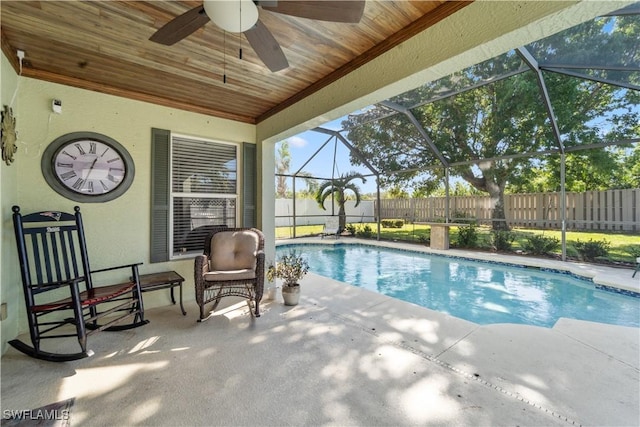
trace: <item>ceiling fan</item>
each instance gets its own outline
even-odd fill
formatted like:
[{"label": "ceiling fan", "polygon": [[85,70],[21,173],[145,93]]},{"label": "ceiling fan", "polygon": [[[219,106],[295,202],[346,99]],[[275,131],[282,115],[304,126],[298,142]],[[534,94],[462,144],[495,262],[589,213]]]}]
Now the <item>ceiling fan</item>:
[{"label": "ceiling fan", "polygon": [[349,23],[358,23],[363,15],[365,0],[331,1],[322,0],[316,1],[303,0],[297,1],[290,0],[270,1],[235,0],[204,0],[202,5],[195,7],[170,21],[157,31],[150,37],[151,41],[166,45],[172,45],[188,36],[212,20],[219,27],[226,31],[236,33],[244,33],[249,43],[263,63],[273,72],[279,71],[288,67],[288,62],[280,46],[269,30],[260,20],[258,14],[258,6],[267,11],[293,16],[326,21]]}]

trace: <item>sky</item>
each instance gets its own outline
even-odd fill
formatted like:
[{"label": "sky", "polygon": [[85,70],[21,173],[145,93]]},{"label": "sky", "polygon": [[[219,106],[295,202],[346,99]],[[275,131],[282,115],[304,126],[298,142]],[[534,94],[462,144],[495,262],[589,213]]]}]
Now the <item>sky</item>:
[{"label": "sky", "polygon": [[[291,159],[289,174],[293,174],[300,170],[313,176],[325,179],[330,179],[333,173],[336,177],[352,171],[358,172],[366,176],[371,172],[365,167],[351,165],[349,161],[349,149],[339,140],[330,135],[313,131],[306,131],[295,136],[287,138]],[[375,177],[370,176],[364,184],[359,180],[352,181],[360,188],[361,193],[376,193]],[[320,126],[326,129],[335,130],[341,129],[342,118]],[[305,184],[299,179],[296,183],[296,190],[301,189],[300,186]],[[329,140],[329,142],[314,156],[323,144]],[[333,171],[334,161],[334,151],[335,153],[335,167]]]},{"label": "sky", "polygon": [[[349,150],[339,139],[327,134],[311,131],[307,131],[287,139],[291,156],[291,164],[288,173],[304,172],[313,176],[325,179],[329,179],[354,171],[367,176],[371,173],[366,167],[362,166],[355,167],[349,163]],[[359,179],[353,182],[360,187],[361,194],[376,193],[376,187],[375,177],[370,176],[364,184]],[[587,124],[594,129],[599,129],[603,133],[610,125],[610,117],[600,117]],[[344,117],[327,123],[320,127],[332,130],[341,130]],[[611,20],[604,28],[605,32],[610,33],[614,28],[615,20]],[[304,180],[297,180],[296,185],[296,190],[305,189]],[[329,141],[318,153],[314,155],[326,141]],[[288,184],[291,190],[291,180]],[[353,113],[358,114],[361,110]],[[613,110],[612,114],[617,113]]]}]

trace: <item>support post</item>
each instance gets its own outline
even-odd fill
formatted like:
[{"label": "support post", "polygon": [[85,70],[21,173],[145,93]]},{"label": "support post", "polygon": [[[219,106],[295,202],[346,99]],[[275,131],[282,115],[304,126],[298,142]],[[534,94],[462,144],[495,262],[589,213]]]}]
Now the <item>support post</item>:
[{"label": "support post", "polygon": [[292,206],[293,218],[293,238],[296,238],[297,223],[296,220],[296,191],[295,186],[296,180],[295,175],[292,179],[292,192],[293,190],[292,198],[293,208]]},{"label": "support post", "polygon": [[449,223],[450,221],[450,194],[449,173],[449,167],[445,166],[445,197],[446,195],[445,202],[445,223]]},{"label": "support post", "polygon": [[561,184],[561,195],[560,193],[561,201],[560,205],[561,213],[561,233],[562,249],[562,253],[561,257],[562,261],[566,261],[566,199],[565,176],[566,155],[563,151],[561,154],[560,178]]}]

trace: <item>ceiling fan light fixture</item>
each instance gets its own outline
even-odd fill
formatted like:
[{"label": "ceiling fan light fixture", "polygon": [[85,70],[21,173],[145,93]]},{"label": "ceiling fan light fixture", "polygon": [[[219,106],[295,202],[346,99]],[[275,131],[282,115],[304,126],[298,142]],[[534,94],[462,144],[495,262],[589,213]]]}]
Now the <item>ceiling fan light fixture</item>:
[{"label": "ceiling fan light fixture", "polygon": [[257,7],[252,0],[203,0],[203,6],[207,15],[217,26],[226,31],[234,33],[240,33],[248,30],[256,24],[259,16]]}]

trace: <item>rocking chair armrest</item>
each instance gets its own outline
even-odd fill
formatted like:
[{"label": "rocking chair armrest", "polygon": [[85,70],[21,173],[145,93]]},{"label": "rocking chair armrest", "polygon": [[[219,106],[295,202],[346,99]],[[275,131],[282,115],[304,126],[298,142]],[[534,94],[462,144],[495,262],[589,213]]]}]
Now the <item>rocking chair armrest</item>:
[{"label": "rocking chair armrest", "polygon": [[140,262],[138,263],[128,264],[100,269],[94,270],[91,271],[91,274],[115,270],[117,269],[128,268],[136,268],[144,263]]},{"label": "rocking chair armrest", "polygon": [[261,273],[259,272],[264,271],[265,259],[265,252],[262,250],[258,250],[256,254],[256,260],[257,258],[256,267],[256,273]]},{"label": "rocking chair armrest", "polygon": [[259,250],[256,255],[257,262],[256,263],[256,285],[255,290],[256,294],[256,298],[258,301],[261,300],[264,292],[264,288],[265,274],[264,275],[265,267],[265,255],[264,250]]},{"label": "rocking chair armrest", "polygon": [[195,288],[196,300],[199,304],[203,303],[204,299],[204,290],[206,289],[206,285],[204,279],[204,275],[209,272],[209,266],[208,257],[205,255],[197,255],[194,261],[194,282]]},{"label": "rocking chair armrest", "polygon": [[207,256],[205,255],[197,255],[195,258],[194,263],[194,267],[196,275],[197,274],[204,275],[204,274],[209,272],[209,260]]}]

